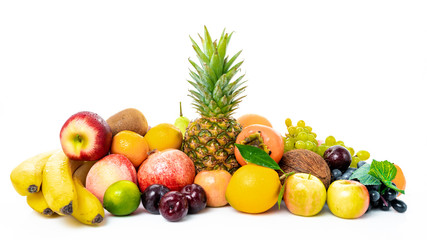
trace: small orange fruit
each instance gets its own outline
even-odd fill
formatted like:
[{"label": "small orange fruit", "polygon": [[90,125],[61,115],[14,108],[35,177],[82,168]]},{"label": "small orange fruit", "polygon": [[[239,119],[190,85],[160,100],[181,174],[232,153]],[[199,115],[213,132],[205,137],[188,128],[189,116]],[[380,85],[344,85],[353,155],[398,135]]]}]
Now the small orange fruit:
[{"label": "small orange fruit", "polygon": [[127,157],[131,161],[135,168],[139,167],[140,164],[148,157],[149,147],[147,140],[142,136],[137,133],[127,130],[123,130],[125,131],[121,131],[114,136],[112,140],[111,151],[112,154],[121,154]]},{"label": "small orange fruit", "polygon": [[244,128],[250,125],[257,124],[263,125],[267,126],[272,127],[272,125],[269,120],[262,116],[255,114],[245,114],[241,116],[236,120],[242,125],[243,129]]},{"label": "small orange fruit", "polygon": [[[391,181],[396,184],[396,187],[402,190],[405,190],[406,186],[406,180],[401,168],[398,165],[394,164],[395,168],[396,166],[397,172],[395,178]],[[402,194],[400,193],[399,193],[398,196]]]}]

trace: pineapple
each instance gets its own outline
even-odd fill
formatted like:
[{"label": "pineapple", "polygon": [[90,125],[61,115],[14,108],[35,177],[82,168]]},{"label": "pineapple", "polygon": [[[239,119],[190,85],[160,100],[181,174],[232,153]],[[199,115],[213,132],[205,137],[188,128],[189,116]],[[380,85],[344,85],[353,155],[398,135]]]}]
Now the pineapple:
[{"label": "pineapple", "polygon": [[206,27],[204,29],[204,39],[199,35],[203,48],[203,52],[195,41],[190,37],[195,51],[200,62],[199,66],[189,58],[189,61],[194,68],[195,72],[190,70],[190,75],[192,79],[188,81],[194,88],[194,90],[189,90],[189,96],[193,98],[193,105],[201,117],[191,122],[188,127],[185,134],[182,149],[193,161],[195,165],[197,173],[203,170],[210,170],[223,169],[233,174],[240,166],[234,156],[234,145],[237,135],[241,132],[242,127],[231,115],[237,108],[237,106],[245,96],[240,96],[246,87],[242,85],[246,82],[242,81],[244,74],[233,80],[243,61],[233,64],[242,51],[238,52],[229,59],[226,55],[226,49],[232,35],[223,32],[218,42],[212,40]]}]

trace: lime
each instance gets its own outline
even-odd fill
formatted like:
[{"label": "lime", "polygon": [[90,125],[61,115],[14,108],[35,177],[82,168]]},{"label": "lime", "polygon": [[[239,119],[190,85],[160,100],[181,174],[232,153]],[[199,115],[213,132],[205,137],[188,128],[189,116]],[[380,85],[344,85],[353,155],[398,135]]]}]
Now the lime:
[{"label": "lime", "polygon": [[106,210],[112,214],[118,216],[123,216],[128,215],[132,213],[139,207],[141,194],[137,185],[131,181],[126,180],[122,180],[114,183],[108,187],[104,195],[103,201],[103,205]]}]

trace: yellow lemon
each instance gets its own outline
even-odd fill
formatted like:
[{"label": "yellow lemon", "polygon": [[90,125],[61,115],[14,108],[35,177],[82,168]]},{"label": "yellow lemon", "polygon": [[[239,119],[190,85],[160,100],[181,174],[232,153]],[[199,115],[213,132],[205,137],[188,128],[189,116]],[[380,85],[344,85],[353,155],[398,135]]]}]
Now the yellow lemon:
[{"label": "yellow lemon", "polygon": [[281,185],[278,174],[275,170],[253,164],[249,164],[239,168],[232,176],[226,190],[226,198],[229,204],[238,211],[249,213],[261,213],[267,211],[277,203]]},{"label": "yellow lemon", "polygon": [[172,124],[166,123],[162,123],[155,126],[148,131],[144,137],[147,141],[149,145],[150,150],[156,149],[160,151],[171,148],[176,149],[181,149],[181,145],[183,140],[183,135],[179,128]]}]

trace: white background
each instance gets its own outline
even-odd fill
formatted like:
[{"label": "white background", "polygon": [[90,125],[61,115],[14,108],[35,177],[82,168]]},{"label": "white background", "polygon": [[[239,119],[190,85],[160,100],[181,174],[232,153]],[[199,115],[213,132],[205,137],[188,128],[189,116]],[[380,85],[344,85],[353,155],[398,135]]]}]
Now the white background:
[{"label": "white background", "polygon": [[[196,237],[216,239],[274,238],[278,239],[332,237],[348,239],[374,238],[400,239],[425,227],[425,202],[426,123],[427,37],[427,5],[425,1],[210,1],[76,1],[1,1],[0,6],[0,122],[1,196],[1,234],[9,239],[23,239],[30,236],[34,239],[90,239],[160,238],[187,239]],[[285,135],[285,118],[290,117],[295,123],[302,118],[322,139],[332,134],[357,150],[367,149],[376,160],[388,160],[401,166],[407,178],[407,194],[401,198],[409,205],[406,213],[374,211],[357,220],[344,220],[333,216],[326,207],[317,217],[306,218],[294,216],[284,208],[257,215],[242,214],[229,207],[206,210],[176,223],[167,222],[161,216],[151,215],[141,209],[130,217],[107,217],[105,223],[98,227],[83,226],[70,217],[45,218],[32,211],[26,204],[25,198],[18,195],[10,184],[9,173],[22,161],[38,153],[60,147],[59,130],[68,117],[79,111],[87,110],[95,112],[106,118],[127,107],[135,107],[143,112],[151,126],[165,122],[173,123],[179,112],[179,101],[183,102],[184,114],[192,119],[197,117],[187,93],[190,86],[188,57],[197,60],[191,46],[189,35],[198,40],[197,33],[203,33],[203,24],[207,26],[214,38],[218,38],[223,28],[234,32],[229,49],[231,54],[243,49],[241,59],[246,60],[241,67],[247,81],[247,96],[234,116],[256,112],[270,119],[275,129]]]}]

